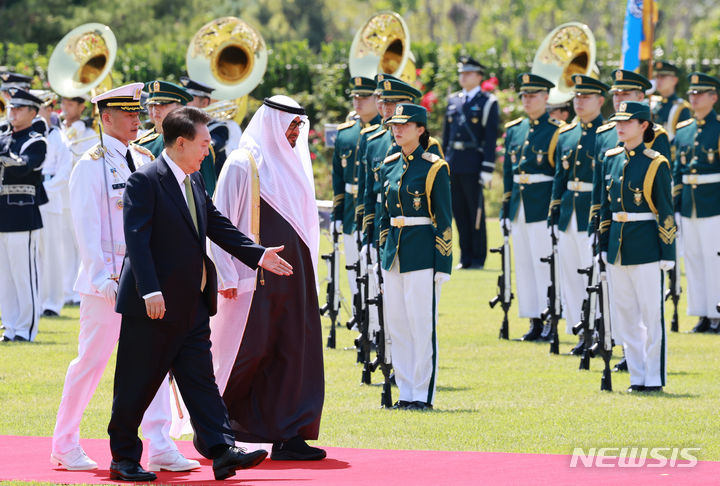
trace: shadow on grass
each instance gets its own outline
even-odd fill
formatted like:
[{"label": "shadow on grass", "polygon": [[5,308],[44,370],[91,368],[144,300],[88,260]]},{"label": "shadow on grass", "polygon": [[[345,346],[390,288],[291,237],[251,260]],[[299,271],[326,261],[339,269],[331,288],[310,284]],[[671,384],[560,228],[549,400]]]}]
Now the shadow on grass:
[{"label": "shadow on grass", "polygon": [[437,386],[437,391],[450,392],[465,391],[470,390],[470,387],[464,387],[444,386]]},{"label": "shadow on grass", "polygon": [[622,392],[627,395],[631,395],[645,398],[656,399],[667,399],[690,398],[696,398],[700,396],[699,394],[689,393],[670,393],[664,391],[660,392],[631,392],[633,393]]}]

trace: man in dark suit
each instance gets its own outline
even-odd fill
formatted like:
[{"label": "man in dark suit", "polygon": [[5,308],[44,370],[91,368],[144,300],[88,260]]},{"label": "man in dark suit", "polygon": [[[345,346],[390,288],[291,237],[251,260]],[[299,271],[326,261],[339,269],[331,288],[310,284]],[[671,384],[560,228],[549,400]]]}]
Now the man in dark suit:
[{"label": "man in dark suit", "polygon": [[124,195],[124,228],[127,251],[120,278],[116,310],[123,315],[117,355],[112,414],[108,429],[113,460],[110,467],[111,478],[130,481],[147,481],[156,479],[155,474],[145,471],[139,464],[143,446],[136,433],[143,414],[168,372],[172,371],[187,406],[195,432],[194,442],[199,452],[212,460],[215,479],[224,479],[235,474],[235,470],[252,467],[263,461],[268,452],[262,450],[249,453],[235,447],[227,412],[215,382],[211,360],[209,318],[216,311],[217,281],[215,269],[205,250],[206,237],[251,268],[261,267],[279,275],[290,275],[293,268],[277,254],[283,247],[265,249],[238,231],[213,205],[198,171],[212,141],[206,124],[211,119],[198,108],[184,107],[169,113],[163,122],[165,149],[155,163],[142,166],[128,179]]}]

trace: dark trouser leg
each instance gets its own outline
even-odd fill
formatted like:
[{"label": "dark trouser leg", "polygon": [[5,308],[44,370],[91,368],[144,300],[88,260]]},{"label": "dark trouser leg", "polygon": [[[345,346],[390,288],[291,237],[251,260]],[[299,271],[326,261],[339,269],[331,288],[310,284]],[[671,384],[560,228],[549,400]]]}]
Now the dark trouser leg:
[{"label": "dark trouser leg", "polygon": [[181,322],[170,323],[151,320],[147,318],[136,318],[123,316],[118,344],[111,420],[108,429],[113,460],[131,460],[139,463],[142,452],[142,444],[137,433],[144,413],[154,397],[169,369],[182,340],[185,323]]},{"label": "dark trouser leg", "polygon": [[[487,254],[486,214],[485,213],[483,188],[481,184],[475,183],[473,189],[473,196],[470,202],[474,204],[475,210],[473,220],[472,233],[472,264],[477,265],[484,266]],[[480,220],[477,221],[478,207],[480,211]],[[468,183],[472,181],[469,179]]]},{"label": "dark trouser leg", "polygon": [[219,392],[213,372],[208,311],[204,301],[201,301],[192,326],[183,340],[172,364],[172,370],[189,413],[195,434],[194,443],[199,453],[208,458],[212,458],[211,448],[224,444],[232,446],[234,442],[233,434],[229,423],[228,414]]},{"label": "dark trouser leg", "polygon": [[467,204],[468,197],[465,194],[467,186],[465,182],[469,175],[467,174],[453,174],[451,171],[451,188],[452,210],[458,233],[460,252],[460,261],[463,266],[468,266],[472,264],[472,230],[474,223],[470,209]]}]

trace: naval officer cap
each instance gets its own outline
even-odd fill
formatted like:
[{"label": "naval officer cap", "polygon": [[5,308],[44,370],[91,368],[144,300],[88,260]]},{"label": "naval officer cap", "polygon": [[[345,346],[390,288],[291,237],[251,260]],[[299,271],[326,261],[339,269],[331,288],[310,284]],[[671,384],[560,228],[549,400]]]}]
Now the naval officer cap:
[{"label": "naval officer cap", "polygon": [[187,92],[194,96],[199,97],[211,97],[211,95],[214,90],[215,89],[197,81],[193,80],[186,76],[180,76],[180,82],[183,86]]},{"label": "naval officer cap", "polygon": [[526,94],[544,91],[548,93],[551,88],[555,87],[555,84],[543,77],[532,73],[524,73],[517,77],[520,86],[519,91],[520,94]]},{"label": "naval officer cap", "polygon": [[469,56],[460,56],[457,66],[458,68],[458,73],[471,72],[477,72],[483,76],[486,70],[485,66],[480,63],[476,60]]},{"label": "naval officer cap", "polygon": [[9,90],[11,97],[8,106],[11,108],[18,108],[24,106],[31,107],[38,110],[43,103],[41,99],[27,91],[20,89],[13,88]]},{"label": "naval officer cap", "polygon": [[143,88],[143,83],[133,83],[109,90],[92,98],[91,102],[97,105],[98,109],[101,110],[108,108],[113,108],[128,112],[138,112],[143,110],[140,102]]},{"label": "naval officer cap", "polygon": [[720,80],[717,78],[703,73],[693,72],[688,77],[689,83],[688,94],[696,94],[708,91],[715,91],[716,93],[720,93]]},{"label": "naval officer cap", "polygon": [[0,79],[2,80],[2,84],[0,86],[0,91],[7,91],[11,89],[19,89],[27,91],[29,90],[32,82],[32,77],[24,75],[18,73],[8,72],[0,74]]},{"label": "naval officer cap", "polygon": [[613,84],[610,91],[614,93],[620,91],[629,91],[638,90],[644,93],[653,86],[647,78],[639,74],[628,70],[618,69],[612,72]]},{"label": "naval officer cap", "polygon": [[390,124],[397,124],[416,123],[425,126],[427,125],[427,111],[423,106],[407,103],[397,104],[394,115],[385,123]]},{"label": "naval officer cap", "polygon": [[156,80],[147,83],[145,87],[149,94],[146,103],[147,105],[160,104],[181,103],[179,104],[184,105],[193,100],[193,96],[184,88],[172,83],[164,81]]}]

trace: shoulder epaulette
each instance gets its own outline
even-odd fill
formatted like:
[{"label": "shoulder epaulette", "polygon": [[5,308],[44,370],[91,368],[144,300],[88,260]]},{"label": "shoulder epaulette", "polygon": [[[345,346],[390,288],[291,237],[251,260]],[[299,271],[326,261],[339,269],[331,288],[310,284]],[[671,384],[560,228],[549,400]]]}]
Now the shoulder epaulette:
[{"label": "shoulder epaulette", "polygon": [[368,137],[367,141],[373,140],[379,137],[388,131],[386,130],[388,129],[384,128],[382,129],[376,133],[375,133]]},{"label": "shoulder epaulette", "polygon": [[32,131],[29,133],[29,137],[32,138],[44,137],[42,136],[44,135],[36,131]]},{"label": "shoulder epaulette", "polygon": [[440,160],[443,160],[437,155],[433,154],[429,152],[424,152],[421,157],[425,160],[429,162],[434,163]]},{"label": "shoulder epaulette", "polygon": [[679,105],[683,108],[693,109],[692,108],[690,104],[687,100],[678,97],[675,101],[674,104]]},{"label": "shoulder epaulette", "polygon": [[649,148],[645,148],[643,152],[644,155],[652,159],[654,159],[662,154],[654,150]]},{"label": "shoulder epaulette", "polygon": [[104,148],[98,143],[92,148],[88,151],[89,155],[93,160],[97,160],[102,156],[104,152]]},{"label": "shoulder epaulette", "polygon": [[350,120],[338,125],[338,131],[341,130],[352,127],[353,126],[356,124],[357,120]]},{"label": "shoulder epaulette", "polygon": [[677,124],[675,128],[678,129],[688,126],[694,122],[695,120],[694,118],[690,118],[677,123]]},{"label": "shoulder epaulette", "polygon": [[564,125],[560,130],[560,133],[563,133],[572,129],[576,127],[577,125],[577,121],[576,121],[569,124]]},{"label": "shoulder epaulette", "polygon": [[598,134],[608,130],[614,128],[616,124],[616,122],[610,122],[600,126],[596,131],[596,134]]},{"label": "shoulder epaulette", "polygon": [[507,122],[504,127],[507,129],[508,128],[518,124],[519,123],[523,121],[524,117],[520,117],[516,119],[508,122]]},{"label": "shoulder epaulette", "polygon": [[148,156],[152,160],[156,159],[155,158],[155,157],[150,150],[142,146],[138,145],[134,143],[129,144],[133,149],[142,154]]},{"label": "shoulder epaulette", "polygon": [[618,155],[624,151],[624,147],[622,146],[618,146],[613,148],[606,151],[605,154],[606,157]]},{"label": "shoulder epaulette", "polygon": [[548,122],[551,124],[556,126],[557,127],[562,127],[566,124],[565,123],[564,121],[553,118],[548,118]]},{"label": "shoulder epaulette", "polygon": [[383,162],[384,163],[386,163],[391,162],[400,158],[401,154],[401,152],[398,152],[396,153],[386,157]]},{"label": "shoulder epaulette", "polygon": [[377,129],[380,125],[378,124],[373,124],[375,125],[371,125],[362,129],[360,133],[363,134],[365,134],[373,131]]},{"label": "shoulder epaulette", "polygon": [[657,137],[657,134],[663,134],[663,133],[667,134],[667,132],[663,126],[658,124],[654,124],[653,129]]},{"label": "shoulder epaulette", "polygon": [[161,135],[157,132],[153,130],[153,131],[134,141],[133,143],[136,144],[140,144],[149,142],[155,139]]}]

